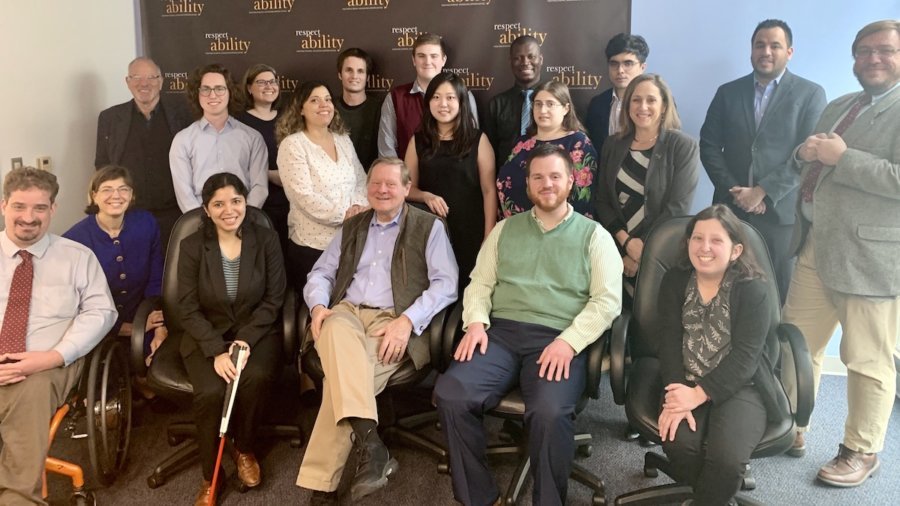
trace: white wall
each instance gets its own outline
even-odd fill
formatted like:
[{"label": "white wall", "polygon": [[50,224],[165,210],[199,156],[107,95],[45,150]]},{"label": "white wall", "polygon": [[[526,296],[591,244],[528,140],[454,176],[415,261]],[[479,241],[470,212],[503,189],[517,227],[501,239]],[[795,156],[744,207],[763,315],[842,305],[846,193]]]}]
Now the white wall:
[{"label": "white wall", "polygon": [[120,0],[62,1],[52,0],[0,1],[0,66],[5,74],[0,81],[3,117],[0,123],[0,167],[4,176],[9,170],[11,157],[23,157],[26,165],[35,165],[35,157],[50,155],[61,187],[57,212],[50,229],[59,234],[84,216],[87,184],[93,170],[97,115],[102,109],[131,98],[124,81],[128,62],[136,56],[135,9],[133,2]]}]

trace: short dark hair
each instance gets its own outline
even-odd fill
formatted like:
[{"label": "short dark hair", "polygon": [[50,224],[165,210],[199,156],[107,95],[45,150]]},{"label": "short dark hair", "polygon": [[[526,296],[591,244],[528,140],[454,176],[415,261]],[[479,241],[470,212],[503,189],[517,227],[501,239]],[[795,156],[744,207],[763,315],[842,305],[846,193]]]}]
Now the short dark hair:
[{"label": "short dark hair", "polygon": [[59,190],[59,186],[57,178],[54,174],[45,170],[28,166],[26,167],[21,167],[10,170],[6,175],[3,182],[3,199],[8,201],[13,191],[23,191],[35,188],[46,191],[50,194],[50,203],[54,203]]},{"label": "short dark hair", "polygon": [[[205,182],[201,190],[201,196],[202,206],[205,210],[208,206],[215,193],[220,189],[231,186],[246,199],[249,192],[242,180],[235,174],[228,172],[222,172],[211,175]],[[204,212],[201,216],[201,228],[206,236],[210,238],[216,237],[216,228],[209,216]],[[243,221],[238,231],[238,237],[240,237]],[[246,214],[244,219],[246,222]]]},{"label": "short dark hair", "polygon": [[[87,214],[97,214],[99,211],[99,206],[93,201],[94,194],[98,192],[101,184],[105,182],[118,179],[122,179],[126,185],[133,189],[134,187],[133,180],[130,173],[127,168],[115,165],[107,165],[97,170],[92,177],[89,184],[88,197],[88,203],[84,212]],[[128,209],[130,211],[136,200],[136,195],[133,191]]]},{"label": "short dark hair", "polygon": [[713,219],[717,220],[725,230],[734,245],[743,245],[743,252],[733,263],[729,268],[737,270],[739,279],[765,278],[764,273],[753,251],[749,246],[741,221],[725,204],[715,204],[697,213],[689,222],[681,239],[680,267],[693,269],[688,252],[689,242],[697,222]]},{"label": "short dark hair", "polygon": [[605,55],[608,60],[617,55],[623,53],[633,53],[640,63],[645,63],[650,51],[647,42],[642,36],[623,33],[619,33],[609,40],[605,50]]},{"label": "short dark hair", "polygon": [[346,49],[339,53],[336,64],[337,72],[340,73],[344,62],[348,57],[356,57],[364,60],[366,65],[366,73],[369,74],[373,71],[373,61],[371,57],[367,52],[360,48],[354,47]]},{"label": "short dark hair", "polygon": [[203,116],[203,110],[199,103],[199,91],[202,79],[206,74],[215,73],[222,75],[226,83],[228,90],[228,110],[230,115],[236,115],[244,110],[242,106],[242,94],[236,87],[230,71],[222,65],[217,63],[213,63],[195,69],[188,81],[187,86],[187,90],[191,108],[196,120]]},{"label": "short dark hair", "polygon": [[422,45],[436,45],[440,46],[442,54],[445,56],[447,55],[446,46],[441,36],[433,33],[424,32],[424,33],[418,35],[412,47],[413,55],[415,55],[415,50]]},{"label": "short dark hair", "polygon": [[[267,64],[257,63],[247,69],[243,77],[243,87],[241,95],[243,102],[244,110],[248,110],[254,107],[254,100],[249,91],[249,87],[253,85],[258,75],[264,72],[272,72],[277,82],[279,75],[275,69]],[[279,86],[278,91],[278,96],[270,108],[275,111],[280,110],[283,95]]]},{"label": "short dark hair", "polygon": [[538,50],[540,51],[541,44],[534,36],[528,35],[522,35],[514,39],[510,46],[510,53],[511,55],[514,49],[522,45],[532,43],[538,46]]},{"label": "short dark hair", "polygon": [[562,159],[566,166],[569,175],[573,175],[575,170],[575,166],[570,154],[563,146],[549,142],[545,142],[537,145],[528,155],[526,159],[525,170],[526,179],[530,174],[530,170],[533,160],[540,158],[546,158],[556,156]]},{"label": "short dark hair", "polygon": [[759,31],[764,29],[781,28],[785,35],[787,46],[788,48],[792,47],[792,30],[785,21],[777,19],[767,19],[760,22],[756,27],[751,37],[751,44],[755,43],[755,36]]}]

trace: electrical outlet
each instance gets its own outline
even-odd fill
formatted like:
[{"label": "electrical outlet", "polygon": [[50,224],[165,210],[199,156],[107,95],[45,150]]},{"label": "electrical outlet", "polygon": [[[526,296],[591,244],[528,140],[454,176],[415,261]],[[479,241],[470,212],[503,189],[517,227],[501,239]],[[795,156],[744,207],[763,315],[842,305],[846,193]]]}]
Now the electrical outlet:
[{"label": "electrical outlet", "polygon": [[11,169],[15,169],[23,167],[23,158],[21,157],[16,157],[11,159]]},{"label": "electrical outlet", "polygon": [[41,156],[36,159],[36,164],[38,169],[45,170],[52,173],[52,162],[50,156]]}]

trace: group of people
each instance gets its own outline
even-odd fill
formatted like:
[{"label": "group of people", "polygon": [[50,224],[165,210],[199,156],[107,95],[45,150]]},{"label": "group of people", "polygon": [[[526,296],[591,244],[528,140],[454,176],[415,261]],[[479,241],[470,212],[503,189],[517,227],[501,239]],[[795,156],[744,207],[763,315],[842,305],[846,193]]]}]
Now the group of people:
[{"label": "group of people", "polygon": [[[311,315],[308,345],[317,348],[325,374],[321,405],[299,472],[296,485],[312,490],[312,504],[331,504],[351,450],[359,453],[350,493],[355,501],[383,487],[399,467],[378,436],[375,397],[400,366],[427,367],[429,351],[421,335],[434,315],[462,297],[464,336],[454,351],[454,363],[436,382],[434,396],[450,453],[454,497],[463,504],[492,504],[500,495],[486,464],[482,416],[517,384],[523,392],[536,504],[564,504],[574,448],[574,409],[585,383],[585,350],[631,302],[645,241],[657,222],[690,213],[701,163],[715,186],[713,206],[697,214],[684,232],[682,264],[663,279],[658,302],[664,325],[659,425],[663,448],[695,490],[694,504],[727,504],[737,491],[743,471],[771,416],[774,365],[760,357],[777,356],[762,307],[769,283],[778,283],[784,321],[798,325],[810,346],[817,385],[825,347],[838,322],[843,326],[842,357],[848,368],[848,418],[837,456],[821,468],[817,479],[835,486],[858,486],[878,468],[894,395],[894,351],[900,326],[900,270],[894,266],[900,205],[900,21],[887,19],[866,25],[852,42],[853,70],[863,89],[827,104],[822,87],[786,70],[793,53],[791,29],[781,20],[765,20],[751,34],[751,74],[720,86],[709,108],[698,142],[682,130],[673,94],[660,75],[645,73],[650,47],[641,35],[618,34],[604,50],[612,88],[593,99],[582,124],[564,83],[542,79],[541,43],[523,35],[509,46],[514,87],[492,98],[482,118],[461,77],[442,70],[447,58],[441,37],[422,33],[411,50],[415,79],[380,98],[364,89],[373,59],[360,48],[345,49],[336,62],[343,93],[337,98],[323,81],[304,82],[289,99],[281,95],[276,69],[254,64],[237,85],[221,64],[198,68],[187,85],[192,116],[177,97],[161,95],[162,72],[148,57],[131,61],[126,81],[134,99],[100,113],[95,172],[88,191],[87,216],[61,238],[47,232],[58,189],[54,175],[33,169],[13,169],[4,179],[0,285],[0,436],[3,440],[0,503],[40,503],[40,480],[49,418],[78,380],[85,356],[105,335],[129,335],[139,301],[160,294],[163,261],[171,229],[181,214],[202,207],[203,225],[179,245],[178,315],[150,314],[144,350],[148,363],[168,336],[166,320],[177,318],[184,333],[175,339],[194,388],[193,414],[197,422],[203,479],[195,504],[210,502],[218,415],[226,385],[238,372],[229,355],[238,343],[252,350],[243,367],[232,437],[238,478],[249,488],[263,481],[252,437],[280,354],[276,336],[285,289],[302,293]],[[766,241],[776,278],[769,280],[747,247],[738,219],[754,224]],[[791,455],[803,456],[808,428],[799,428]],[[263,209],[272,229],[248,219],[250,206]],[[784,358],[785,388],[792,392],[791,364]]]}]

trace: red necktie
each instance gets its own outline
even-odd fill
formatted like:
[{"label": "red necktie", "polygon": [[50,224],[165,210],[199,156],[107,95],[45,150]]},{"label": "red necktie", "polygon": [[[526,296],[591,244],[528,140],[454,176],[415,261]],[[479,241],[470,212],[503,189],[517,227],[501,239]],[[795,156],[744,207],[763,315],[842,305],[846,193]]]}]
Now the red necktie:
[{"label": "red necktie", "polygon": [[0,353],[14,353],[26,351],[26,337],[32,292],[33,272],[32,254],[24,250],[20,250],[17,254],[23,259],[16,268],[12,280],[2,326],[0,330]]},{"label": "red necktie", "polygon": [[[813,194],[821,172],[824,166],[821,162],[816,161],[810,167],[801,185],[801,196],[803,201],[808,203],[813,201]],[[834,129],[833,133],[840,135],[854,122],[859,113],[862,108],[870,103],[872,98],[869,94],[864,93],[859,97],[855,103],[844,117]]]}]

